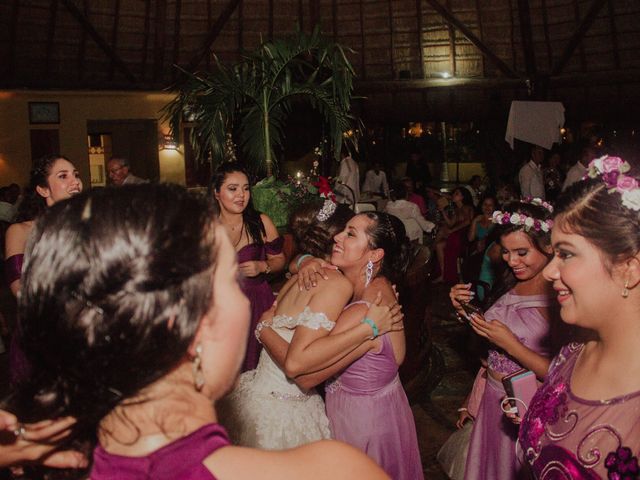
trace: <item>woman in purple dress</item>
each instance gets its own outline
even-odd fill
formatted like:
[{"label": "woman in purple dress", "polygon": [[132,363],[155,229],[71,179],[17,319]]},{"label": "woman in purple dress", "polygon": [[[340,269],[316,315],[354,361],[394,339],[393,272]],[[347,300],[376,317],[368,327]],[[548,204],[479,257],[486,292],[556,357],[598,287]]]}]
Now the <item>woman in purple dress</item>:
[{"label": "woman in purple dress", "polygon": [[[380,302],[384,305],[393,305],[397,301],[389,278],[397,279],[405,273],[409,260],[409,244],[403,224],[397,217],[384,213],[368,212],[357,215],[348,222],[344,231],[336,235],[331,261],[353,285],[353,299],[340,315],[333,330],[312,341],[310,335],[296,339],[296,332],[283,362],[285,371],[301,387],[310,388],[335,375],[339,375],[326,389],[326,409],[334,438],[355,446],[369,455],[395,480],[420,480],[423,475],[413,415],[398,375],[398,367],[405,358],[405,338],[402,330],[379,336],[374,322],[366,317],[367,310],[372,302]],[[348,342],[346,332],[362,323],[370,325],[373,333],[370,341]],[[264,329],[261,338],[272,352],[278,348],[275,335]],[[306,264],[303,268],[316,268]]]},{"label": "woman in purple dress", "polygon": [[583,327],[594,333],[593,339],[584,343],[573,343],[563,348],[552,364],[548,377],[533,399],[520,428],[519,436],[522,453],[536,479],[640,479],[638,461],[640,453],[640,188],[637,179],[626,174],[630,166],[617,157],[603,157],[592,162],[588,169],[590,179],[574,184],[559,198],[552,237],[555,256],[543,273],[556,289],[562,320],[568,324]]},{"label": "woman in purple dress", "polygon": [[[50,206],[57,202],[68,198],[81,192],[83,187],[78,170],[67,158],[59,154],[53,154],[37,159],[30,174],[30,181],[25,191],[25,195],[20,205],[15,223],[7,229],[5,243],[5,272],[6,282],[13,294],[17,296],[20,289],[20,281],[25,250],[28,239],[36,218]],[[12,336],[10,348],[10,380],[13,385],[28,375],[28,366],[17,344],[19,331],[19,324]]]},{"label": "woman in purple dress", "polygon": [[[251,306],[251,325],[249,331],[253,331],[260,317],[274,303],[274,296],[266,278],[267,274],[281,271],[284,267],[285,258],[282,252],[283,240],[272,221],[267,215],[258,213],[251,203],[250,185],[247,172],[238,162],[228,162],[220,166],[214,175],[211,186],[217,207],[217,217],[226,230],[238,255],[239,270],[242,275],[241,285],[243,292],[249,299]],[[255,369],[258,363],[261,347],[251,332],[247,340],[247,351],[242,368],[242,372]]]},{"label": "woman in purple dress", "polygon": [[[519,468],[515,452],[516,446],[517,428],[502,414],[501,403],[506,394],[501,382],[504,376],[524,368],[532,370],[540,380],[545,376],[552,356],[551,321],[549,307],[552,300],[551,289],[541,273],[551,257],[550,235],[550,212],[544,207],[527,203],[516,202],[509,205],[504,212],[496,211],[492,217],[499,230],[503,258],[510,268],[511,276],[504,289],[508,291],[498,299],[484,315],[473,315],[467,319],[475,332],[493,344],[488,355],[487,381],[472,432],[465,470],[465,480],[507,480],[517,478]],[[474,295],[469,284],[459,284],[452,288],[450,294],[453,305],[461,316],[465,315],[461,304],[471,301]]]},{"label": "woman in purple dress", "polygon": [[[23,346],[34,372],[12,396],[5,408],[27,423],[58,416],[74,417],[76,422],[59,445],[76,447],[91,458],[90,473],[83,469],[69,472],[68,478],[135,480],[276,479],[386,479],[382,471],[357,450],[328,440],[284,452],[267,452],[231,446],[224,429],[218,424],[215,403],[233,384],[243,359],[250,314],[249,303],[238,286],[236,254],[223,228],[212,221],[210,203],[178,186],[145,184],[92,191],[51,207],[35,224],[33,241],[28,244],[19,308],[24,322]],[[18,429],[18,437],[29,434]]]}]

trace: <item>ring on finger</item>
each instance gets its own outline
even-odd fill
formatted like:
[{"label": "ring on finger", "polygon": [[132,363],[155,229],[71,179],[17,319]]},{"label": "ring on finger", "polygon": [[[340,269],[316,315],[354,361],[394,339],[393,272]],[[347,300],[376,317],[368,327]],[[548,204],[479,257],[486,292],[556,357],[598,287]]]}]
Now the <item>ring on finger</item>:
[{"label": "ring on finger", "polygon": [[26,429],[23,424],[19,424],[18,426],[13,432],[13,433],[17,439],[23,440],[25,439]]}]

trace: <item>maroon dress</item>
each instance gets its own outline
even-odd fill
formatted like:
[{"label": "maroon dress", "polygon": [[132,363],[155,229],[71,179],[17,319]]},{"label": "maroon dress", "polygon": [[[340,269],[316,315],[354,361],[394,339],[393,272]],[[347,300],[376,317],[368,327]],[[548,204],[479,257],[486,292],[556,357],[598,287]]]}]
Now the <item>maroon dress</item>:
[{"label": "maroon dress", "polygon": [[[19,346],[20,328],[20,324],[18,323],[11,338],[9,350],[9,372],[10,382],[13,386],[17,384],[22,380],[28,378],[30,371],[30,366],[22,350]],[[11,285],[15,281],[20,279],[24,258],[24,254],[17,254],[9,257],[5,260],[5,277],[7,285]]]},{"label": "maroon dress", "polygon": [[[243,292],[247,297],[251,304],[251,324],[247,341],[246,355],[242,367],[242,372],[252,370],[256,368],[261,350],[261,346],[255,338],[254,332],[256,325],[263,313],[271,307],[275,298],[272,290],[267,281],[265,274],[261,274],[255,277],[241,279],[241,287]],[[277,255],[282,253],[284,241],[283,237],[278,237],[272,241],[262,244],[252,243],[244,246],[237,252],[239,264],[249,261],[266,260],[268,255]]]},{"label": "maroon dress", "polygon": [[107,452],[99,445],[95,449],[93,455],[93,464],[90,477],[93,480],[215,480],[215,476],[204,466],[203,461],[217,450],[230,444],[226,431],[218,424],[208,424],[186,436],[179,439],[159,449],[148,455],[140,457],[131,457],[112,454]]}]

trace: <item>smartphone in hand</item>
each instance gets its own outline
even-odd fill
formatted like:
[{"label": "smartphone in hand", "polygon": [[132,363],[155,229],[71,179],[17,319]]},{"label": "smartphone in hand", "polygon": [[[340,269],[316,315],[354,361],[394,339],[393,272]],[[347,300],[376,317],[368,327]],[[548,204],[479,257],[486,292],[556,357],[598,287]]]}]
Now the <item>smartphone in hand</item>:
[{"label": "smartphone in hand", "polygon": [[469,317],[473,314],[476,314],[483,315],[483,312],[481,308],[471,303],[465,302],[459,302],[466,315]]}]

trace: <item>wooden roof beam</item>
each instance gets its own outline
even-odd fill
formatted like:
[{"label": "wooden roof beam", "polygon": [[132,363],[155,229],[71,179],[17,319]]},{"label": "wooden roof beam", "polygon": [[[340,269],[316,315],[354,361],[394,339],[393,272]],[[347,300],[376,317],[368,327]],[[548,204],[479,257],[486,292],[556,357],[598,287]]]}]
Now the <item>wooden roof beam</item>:
[{"label": "wooden roof beam", "polygon": [[208,55],[211,46],[218,36],[237,7],[241,0],[229,0],[229,1],[220,14],[202,44],[200,48],[190,61],[186,68],[187,71],[194,71],[203,58]]},{"label": "wooden roof beam", "polygon": [[582,21],[570,39],[561,55],[556,62],[551,72],[551,76],[556,76],[561,73],[569,60],[582,40],[585,34],[591,26],[601,9],[607,2],[600,0],[593,0],[593,1],[590,7]]},{"label": "wooden roof beam", "polygon": [[510,78],[519,78],[520,76],[503,61],[489,48],[462,22],[450,12],[447,8],[440,4],[438,0],[426,0],[427,3],[439,14],[443,17],[446,22],[457,29],[477,48],[482,52],[485,57],[489,60],[506,76]]},{"label": "wooden roof beam", "polygon": [[75,5],[72,0],[61,0],[62,3],[72,16],[77,20],[87,33],[96,43],[101,50],[113,61],[115,65],[125,76],[130,83],[138,83],[135,77],[131,72],[123,61],[95,29],[93,26],[81,11]]},{"label": "wooden roof beam", "polygon": [[529,79],[533,79],[537,76],[537,71],[531,23],[530,9],[529,0],[518,0],[518,11],[520,24],[520,28],[526,71]]}]

